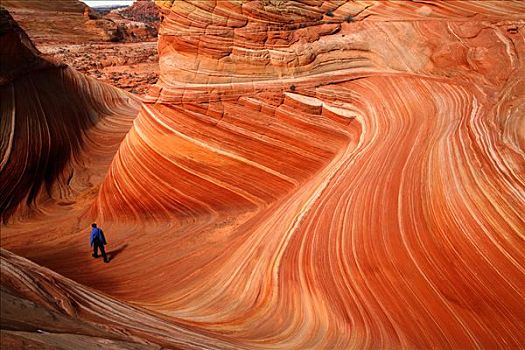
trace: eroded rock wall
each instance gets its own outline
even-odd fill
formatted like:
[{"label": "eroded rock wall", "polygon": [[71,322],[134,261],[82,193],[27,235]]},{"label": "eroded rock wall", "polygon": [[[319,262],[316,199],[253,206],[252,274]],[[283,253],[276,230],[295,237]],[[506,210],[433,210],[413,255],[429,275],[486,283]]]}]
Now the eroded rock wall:
[{"label": "eroded rock wall", "polygon": [[[83,217],[57,210],[34,221],[2,227],[2,246],[84,284],[155,313],[155,319],[136,314],[122,301],[117,321],[162,345],[158,334],[179,335],[170,325],[184,325],[186,332],[176,344],[170,338],[168,346],[247,349],[450,348],[522,348],[525,335],[524,223],[521,213],[525,211],[524,32],[524,3],[507,1],[388,2],[384,1],[158,1],[164,18],[160,32],[161,77],[118,150],[96,195],[83,201]],[[85,240],[90,219],[98,221],[110,239],[112,260],[108,269],[92,259]],[[104,303],[90,294],[84,305]],[[139,326],[130,323],[130,315],[145,321]]]},{"label": "eroded rock wall", "polygon": [[28,214],[34,210],[40,210],[38,202],[53,200],[63,205],[75,204],[75,197],[80,193],[91,190],[102,178],[101,174],[110,162],[118,145],[130,127],[138,108],[137,99],[131,95],[86,77],[65,65],[45,60],[6,10],[0,8],[1,34],[2,44],[0,48],[0,93],[2,117],[0,127],[2,138],[0,145],[0,212],[3,220],[7,220],[19,209]]},{"label": "eroded rock wall", "polygon": [[[283,348],[456,348],[518,346],[525,327],[520,317],[523,307],[523,220],[518,213],[524,210],[523,55],[523,4],[519,2],[423,2],[251,1],[159,1],[163,18],[159,42],[161,77],[118,153],[100,193],[96,209],[106,221],[169,222],[180,236],[162,239],[165,245],[182,244],[188,251],[162,261],[162,266],[173,266],[172,287],[160,286],[140,297],[123,290],[121,295],[151,305],[155,310],[194,321],[206,329],[233,334],[252,348],[271,343]],[[226,217],[235,217],[235,224],[223,224]],[[152,286],[154,277],[144,279]]]}]

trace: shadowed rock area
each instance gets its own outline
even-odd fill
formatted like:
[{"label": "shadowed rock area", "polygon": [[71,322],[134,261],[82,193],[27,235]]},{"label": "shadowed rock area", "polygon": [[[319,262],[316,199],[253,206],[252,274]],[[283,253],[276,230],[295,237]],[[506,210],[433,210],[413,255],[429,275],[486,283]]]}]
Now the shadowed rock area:
[{"label": "shadowed rock area", "polygon": [[5,9],[0,8],[1,31],[0,36],[3,44],[0,48],[0,90],[2,118],[0,132],[2,136],[0,172],[1,176],[0,189],[0,209],[4,222],[18,209],[32,216],[33,209],[38,212],[38,203],[51,201],[59,205],[75,204],[75,197],[90,191],[102,178],[120,142],[130,127],[138,108],[137,99],[132,95],[87,77],[62,64],[51,62],[41,57],[29,39]]},{"label": "shadowed rock area", "polygon": [[[71,105],[88,112],[93,124],[64,164],[87,179],[77,190],[73,182],[41,181],[42,168],[60,180],[61,169],[25,165],[33,156],[37,164],[53,164],[47,152],[76,131],[48,134],[71,125],[38,122],[40,113],[23,113],[25,105],[62,121],[58,107],[45,107],[55,100],[39,74],[67,69],[43,63],[22,34],[10,35],[10,42],[38,72],[20,76],[14,63],[2,87],[2,121],[0,134],[22,149],[14,153],[4,141],[0,155],[14,171],[0,170],[0,198],[8,198],[2,209],[2,345],[24,342],[52,348],[102,346],[118,348],[247,349],[462,349],[525,348],[525,221],[525,102],[525,5],[518,1],[449,1],[445,2],[377,1],[157,1],[163,19],[159,31],[160,78],[139,107],[121,91],[93,81],[67,68],[78,83],[62,92],[82,95],[82,105],[73,96]],[[108,265],[92,258],[87,240],[91,221],[103,226],[112,260]],[[43,93],[10,99],[20,79],[31,79],[31,87],[43,86]],[[19,118],[33,140],[51,140],[36,148],[19,130]],[[100,115],[93,106],[97,102],[107,108]],[[77,159],[95,164],[83,170]]]}]

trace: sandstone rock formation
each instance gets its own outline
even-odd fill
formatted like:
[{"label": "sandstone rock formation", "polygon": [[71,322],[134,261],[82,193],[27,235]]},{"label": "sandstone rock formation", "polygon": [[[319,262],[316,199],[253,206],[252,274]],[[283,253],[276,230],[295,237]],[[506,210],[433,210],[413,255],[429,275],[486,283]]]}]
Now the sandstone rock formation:
[{"label": "sandstone rock formation", "polygon": [[0,8],[1,31],[0,60],[0,94],[2,117],[1,121],[0,168],[0,210],[3,220],[7,220],[19,207],[23,210],[35,206],[37,202],[51,199],[59,205],[69,206],[75,202],[71,197],[91,190],[94,185],[100,181],[120,142],[130,127],[138,107],[137,99],[129,94],[86,77],[63,65],[42,59],[27,36],[5,10]]},{"label": "sandstone rock formation", "polygon": [[0,5],[8,9],[14,18],[28,34],[31,40],[35,42],[37,46],[42,43],[58,42],[65,43],[83,43],[89,41],[104,41],[117,40],[119,35],[117,26],[113,21],[102,18],[94,11],[80,1],[76,0],[45,1],[39,0],[2,0]]},{"label": "sandstone rock formation", "polygon": [[154,2],[140,2],[145,5],[135,4],[125,11],[126,17],[116,14],[116,18],[101,14],[77,0],[65,0],[50,2],[43,0],[6,0],[1,2],[25,29],[40,51],[49,58],[62,62],[85,74],[138,95],[144,95],[152,84],[158,80],[158,60],[156,39],[159,20],[151,6],[155,7]]},{"label": "sandstone rock formation", "polygon": [[135,307],[67,279],[47,269],[40,267],[29,261],[0,248],[0,279],[2,287],[0,291],[2,326],[0,331],[2,348],[11,349],[71,349],[90,350],[94,348],[113,349],[151,350],[164,348],[175,349],[203,349],[214,343],[217,347],[234,349],[234,345],[225,340],[211,337],[203,332],[197,332],[188,326],[166,318],[161,315]]},{"label": "sandstone rock formation", "polygon": [[157,43],[153,42],[121,43],[117,44],[101,42],[102,43],[88,43],[81,45],[54,44],[46,45],[40,45],[40,49],[57,61],[63,62],[80,72],[117,87],[138,95],[145,95],[148,89],[157,82],[159,69],[158,64]]},{"label": "sandstone rock formation", "polygon": [[159,23],[158,11],[153,1],[141,1],[117,12],[104,15],[89,7],[79,0],[62,0],[56,1],[34,0],[2,0],[1,6],[7,8],[15,19],[37,45],[53,43],[82,44],[89,42],[135,42],[156,40]]},{"label": "sandstone rock formation", "polygon": [[[87,197],[77,197],[77,212],[41,203],[38,217],[2,226],[2,246],[97,291],[53,274],[67,300],[80,301],[82,313],[65,312],[77,322],[93,320],[124,336],[117,341],[155,344],[175,348],[257,349],[450,348],[521,348],[525,346],[525,220],[525,118],[525,6],[522,2],[474,1],[421,2],[347,1],[183,1],[157,0],[164,18],[160,30],[159,47],[161,75],[116,153],[102,183]],[[31,281],[50,274],[11,254],[2,252],[10,282],[9,294],[39,304],[12,281]],[[86,244],[87,225],[94,219],[107,231],[115,258],[106,269],[91,259]],[[39,292],[53,290],[53,284],[36,283],[30,288]],[[107,303],[118,307],[114,313],[99,308]]]},{"label": "sandstone rock formation", "polygon": [[123,28],[123,32],[124,40],[133,42],[150,40],[152,39],[156,40],[160,23],[159,11],[153,0],[140,0],[127,7],[114,10],[104,17],[110,18]]},{"label": "sandstone rock formation", "polygon": [[137,0],[132,4],[125,8],[118,10],[118,14],[119,13],[126,18],[145,23],[150,23],[158,28],[157,24],[160,24],[160,15],[158,7],[156,5],[154,0]]}]

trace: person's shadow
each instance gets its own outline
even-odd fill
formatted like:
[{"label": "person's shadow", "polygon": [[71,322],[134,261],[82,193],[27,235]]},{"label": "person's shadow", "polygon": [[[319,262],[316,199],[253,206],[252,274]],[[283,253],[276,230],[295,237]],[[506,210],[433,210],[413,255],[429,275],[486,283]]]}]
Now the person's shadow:
[{"label": "person's shadow", "polygon": [[125,249],[128,246],[127,242],[119,247],[113,250],[107,252],[108,261],[111,261]]}]

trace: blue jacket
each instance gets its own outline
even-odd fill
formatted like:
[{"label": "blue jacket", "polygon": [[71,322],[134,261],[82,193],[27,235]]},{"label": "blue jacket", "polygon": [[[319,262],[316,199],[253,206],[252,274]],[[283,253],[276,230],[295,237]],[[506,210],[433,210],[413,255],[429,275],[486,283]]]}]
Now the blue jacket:
[{"label": "blue jacket", "polygon": [[102,244],[106,245],[107,243],[102,230],[100,228],[96,227],[93,227],[90,236],[90,245],[93,246],[94,242],[97,241]]}]

